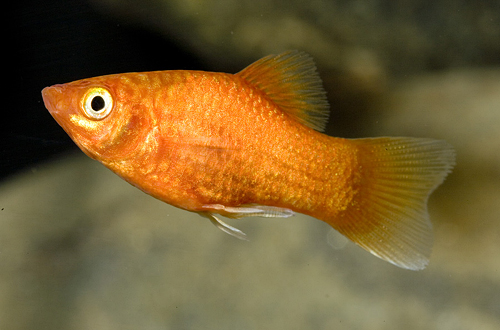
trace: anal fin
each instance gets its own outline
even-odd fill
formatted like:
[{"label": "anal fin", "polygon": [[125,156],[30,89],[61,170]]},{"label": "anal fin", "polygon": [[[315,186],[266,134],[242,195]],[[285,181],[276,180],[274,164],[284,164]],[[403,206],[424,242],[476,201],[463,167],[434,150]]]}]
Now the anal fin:
[{"label": "anal fin", "polygon": [[207,210],[204,212],[200,212],[200,215],[206,217],[218,228],[224,232],[241,240],[248,240],[246,234],[240,230],[234,227],[229,225],[214,215],[216,213],[231,218],[240,218],[253,216],[264,217],[281,217],[286,218],[294,215],[295,213],[290,209],[261,205],[252,205],[233,207],[229,207],[219,204],[209,204],[202,207]]},{"label": "anal fin", "polygon": [[281,217],[286,218],[294,215],[295,214],[292,210],[278,207],[253,204],[244,206],[232,207],[227,207],[223,205],[219,204],[210,204],[208,205],[204,205],[203,208],[210,212],[215,212],[230,218],[239,218],[255,216],[260,217]]},{"label": "anal fin", "polygon": [[215,226],[224,232],[230,235],[239,239],[248,241],[248,239],[245,233],[238,229],[234,227],[227,224],[215,216],[214,214],[210,213],[200,213],[200,216],[201,215],[208,218]]}]

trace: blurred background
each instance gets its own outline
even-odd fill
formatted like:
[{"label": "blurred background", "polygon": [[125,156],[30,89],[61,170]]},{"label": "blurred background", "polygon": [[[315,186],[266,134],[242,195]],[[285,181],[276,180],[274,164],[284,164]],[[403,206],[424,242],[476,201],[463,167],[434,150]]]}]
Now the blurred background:
[{"label": "blurred background", "polygon": [[[498,1],[488,1],[296,0],[160,0],[26,1],[9,8],[4,45],[7,69],[0,146],[0,329],[473,329],[500,329],[500,6]],[[418,272],[404,271],[376,258],[346,240],[323,223],[302,215],[287,219],[248,218],[229,222],[246,232],[251,242],[242,242],[218,230],[205,219],[157,201],[134,188],[79,151],[45,109],[39,92],[46,86],[104,74],[138,71],[182,69],[236,72],[262,56],[297,48],[313,55],[333,109],[326,134],[349,138],[392,135],[431,137],[448,140],[457,150],[457,167],[428,202],[435,231],[435,246],[428,269]]]}]

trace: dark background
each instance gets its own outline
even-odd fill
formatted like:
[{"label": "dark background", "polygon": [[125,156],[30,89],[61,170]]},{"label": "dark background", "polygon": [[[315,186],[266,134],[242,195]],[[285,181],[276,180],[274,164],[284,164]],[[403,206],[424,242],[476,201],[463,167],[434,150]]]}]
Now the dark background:
[{"label": "dark background", "polygon": [[133,71],[141,71],[169,69],[209,69],[175,43],[138,25],[125,25],[96,11],[87,1],[72,1],[53,0],[49,1],[19,1],[14,4],[14,8],[7,18],[8,25],[7,41],[4,48],[7,53],[7,75],[3,77],[6,81],[7,90],[4,94],[7,102],[3,109],[3,117],[1,121],[0,158],[0,180],[40,162],[77,148],[44,107],[40,91],[47,86],[100,75]]}]

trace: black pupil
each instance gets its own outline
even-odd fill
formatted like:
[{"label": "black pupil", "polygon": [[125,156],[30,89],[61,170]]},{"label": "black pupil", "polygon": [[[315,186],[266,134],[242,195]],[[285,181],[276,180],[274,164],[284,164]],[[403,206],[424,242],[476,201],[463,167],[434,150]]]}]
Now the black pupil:
[{"label": "black pupil", "polygon": [[91,104],[91,109],[97,112],[102,110],[105,106],[105,102],[102,96],[96,96],[92,99]]}]

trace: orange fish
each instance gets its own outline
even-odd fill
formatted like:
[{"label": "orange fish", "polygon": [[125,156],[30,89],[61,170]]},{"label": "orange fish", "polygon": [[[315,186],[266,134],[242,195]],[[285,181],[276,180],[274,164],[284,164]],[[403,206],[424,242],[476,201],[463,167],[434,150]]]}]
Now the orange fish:
[{"label": "orange fish", "polygon": [[432,247],[432,231],[427,210],[427,198],[452,169],[456,158],[453,148],[445,142],[426,138],[390,137],[355,139],[336,138],[322,134],[330,110],[313,60],[304,52],[291,51],[265,57],[236,74],[195,71],[164,71],[116,74],[86,79],[45,88],[42,92],[45,105],[53,117],[88,156],[99,161],[128,182],[156,198],[175,206],[208,217],[219,229],[245,240],[245,233],[221,221],[216,214],[232,218],[252,216],[271,217],[290,217],[296,212],[309,215],[323,221],[371,253],[400,267],[415,270],[422,269],[427,265]]}]

